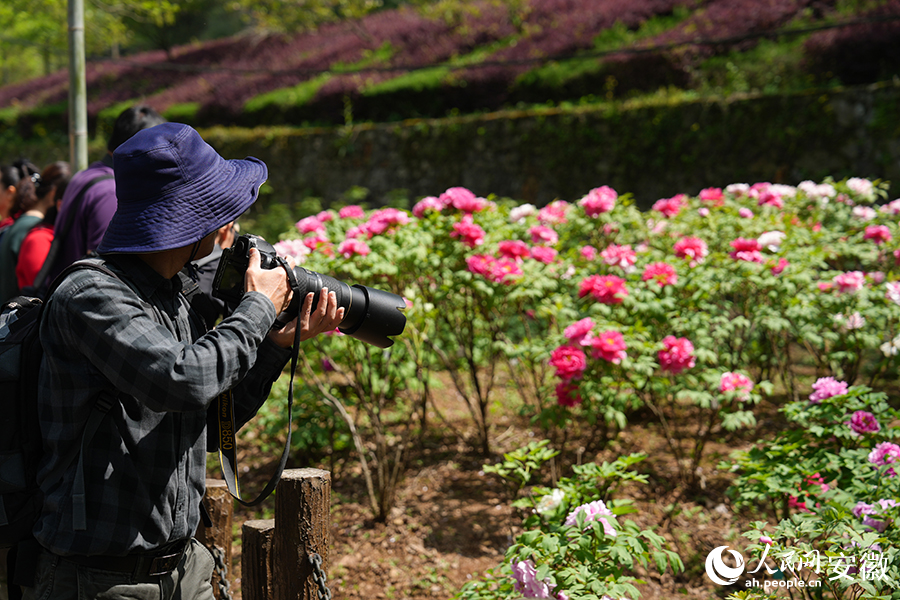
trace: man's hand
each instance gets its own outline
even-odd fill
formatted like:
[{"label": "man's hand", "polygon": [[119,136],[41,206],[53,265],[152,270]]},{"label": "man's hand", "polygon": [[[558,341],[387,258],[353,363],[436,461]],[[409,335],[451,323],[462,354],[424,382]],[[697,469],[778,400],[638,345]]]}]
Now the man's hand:
[{"label": "man's hand", "polygon": [[[260,254],[258,248],[251,248],[249,252],[249,262],[245,277],[245,292],[258,291],[267,296],[273,304],[277,315],[284,311],[290,303],[292,293],[286,273],[280,268],[265,270],[261,268]],[[290,267],[294,267],[293,261],[289,256],[287,260]]]},{"label": "man's hand", "polygon": [[285,349],[293,344],[297,326],[300,326],[300,340],[303,341],[311,338],[321,333],[332,331],[340,324],[344,316],[344,308],[338,306],[335,292],[328,292],[327,288],[323,288],[320,294],[319,301],[314,311],[312,305],[314,296],[312,292],[308,293],[297,317],[280,330],[270,332],[269,336],[272,341]]}]

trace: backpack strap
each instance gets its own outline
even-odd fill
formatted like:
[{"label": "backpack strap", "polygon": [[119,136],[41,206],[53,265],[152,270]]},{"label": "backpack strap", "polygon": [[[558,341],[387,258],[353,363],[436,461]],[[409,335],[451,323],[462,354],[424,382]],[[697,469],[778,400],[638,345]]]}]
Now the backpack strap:
[{"label": "backpack strap", "polygon": [[42,266],[35,278],[32,287],[36,295],[45,297],[49,297],[50,291],[45,295],[41,293],[43,287],[46,279],[54,263],[62,245],[68,236],[74,221],[75,215],[82,202],[86,192],[96,183],[103,180],[113,179],[114,175],[101,175],[89,181],[79,192],[72,201],[65,223],[63,223],[61,228],[54,226],[54,236],[50,248]]},{"label": "backpack strap", "polygon": [[[72,501],[73,507],[73,526],[76,531],[86,530],[86,510],[84,468],[84,457],[87,448],[103,419],[117,400],[117,396],[105,390],[95,400],[83,431],[73,487]],[[48,300],[56,289],[66,278],[72,272],[84,269],[91,269],[102,272],[118,280],[123,281],[117,274],[101,262],[82,260],[69,265],[53,282],[46,296]],[[63,474],[72,464],[72,460],[60,462],[48,476],[51,481],[61,478]]]}]

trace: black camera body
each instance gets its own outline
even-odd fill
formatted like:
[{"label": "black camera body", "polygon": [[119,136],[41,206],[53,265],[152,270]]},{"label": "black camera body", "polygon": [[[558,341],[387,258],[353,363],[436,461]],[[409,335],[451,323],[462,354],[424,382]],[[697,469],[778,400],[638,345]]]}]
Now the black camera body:
[{"label": "black camera body", "polygon": [[[394,342],[389,336],[401,335],[407,320],[401,311],[407,307],[403,298],[395,294],[357,284],[352,286],[335,278],[296,266],[292,271],[295,281],[291,282],[293,289],[293,296],[290,306],[276,320],[276,327],[283,326],[297,316],[302,301],[310,291],[314,293],[313,308],[317,306],[322,287],[336,294],[338,306],[344,308],[344,317],[339,327],[342,333],[381,348],[390,347]],[[285,262],[277,254],[273,246],[259,236],[244,234],[237,238],[231,248],[224,249],[213,281],[213,296],[232,304],[238,304],[244,293],[244,276],[249,264],[249,252],[254,246],[260,253],[262,269],[284,268],[290,272]]]}]

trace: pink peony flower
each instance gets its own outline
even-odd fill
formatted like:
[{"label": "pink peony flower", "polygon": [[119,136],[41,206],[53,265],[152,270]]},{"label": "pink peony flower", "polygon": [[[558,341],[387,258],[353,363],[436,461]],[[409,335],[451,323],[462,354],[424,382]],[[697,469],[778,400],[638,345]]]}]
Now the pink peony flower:
[{"label": "pink peony flower", "polygon": [[573,526],[577,524],[577,516],[581,513],[585,513],[585,530],[589,527],[589,523],[596,521],[601,521],[605,534],[610,537],[617,537],[617,532],[611,523],[615,521],[615,516],[612,512],[600,499],[593,502],[582,505],[570,512],[565,521],[565,526]]},{"label": "pink peony flower", "polygon": [[555,393],[557,397],[557,403],[561,406],[572,407],[581,404],[583,400],[580,395],[578,385],[571,381],[565,381],[558,383],[555,389]]},{"label": "pink peony flower", "polygon": [[556,249],[546,246],[535,246],[531,248],[530,253],[532,258],[540,262],[547,264],[552,264],[555,260],[558,253]]},{"label": "pink peony flower", "polygon": [[360,219],[365,218],[365,212],[360,206],[356,205],[351,205],[343,207],[339,210],[338,216],[342,219]]},{"label": "pink peony flower", "polygon": [[676,338],[673,334],[665,337],[662,341],[664,348],[658,352],[658,359],[662,370],[675,374],[678,374],[685,370],[695,366],[695,358],[693,355],[694,348],[691,342],[686,338]]},{"label": "pink peony flower", "polygon": [[538,221],[545,224],[561,224],[567,222],[566,214],[570,206],[567,202],[560,200],[556,200],[541,208],[538,213]]},{"label": "pink peony flower", "polygon": [[706,243],[701,239],[694,237],[685,237],[680,239],[675,243],[674,248],[675,255],[679,258],[687,258],[696,263],[701,262],[708,254],[708,249]]},{"label": "pink peony flower", "polygon": [[766,261],[760,251],[760,245],[757,239],[738,238],[729,243],[735,250],[730,253],[730,257],[736,260],[759,263]]},{"label": "pink peony flower", "polygon": [[537,210],[535,206],[527,203],[515,207],[510,210],[509,218],[510,222],[515,223],[523,220],[534,213]]},{"label": "pink peony flower", "polygon": [[451,206],[459,210],[470,214],[476,212],[483,210],[487,205],[487,201],[483,198],[476,197],[474,193],[463,187],[453,187],[448,189],[439,197],[439,201],[446,206]]},{"label": "pink peony flower", "polygon": [[295,224],[295,226],[301,235],[305,235],[311,233],[319,234],[324,237],[326,233],[326,229],[324,223],[316,216],[309,216],[302,219]]},{"label": "pink peony flower", "polygon": [[890,241],[892,237],[890,230],[886,225],[879,225],[875,226],[869,226],[865,228],[864,239],[871,240],[878,245]]},{"label": "pink peony flower", "polygon": [[478,254],[467,257],[466,260],[467,268],[469,272],[488,278],[490,277],[492,270],[492,265],[496,260],[492,255]]},{"label": "pink peony flower", "polygon": [[588,245],[580,247],[579,252],[581,256],[589,261],[593,261],[597,255],[597,251],[595,247]]},{"label": "pink peony flower", "polygon": [[583,351],[575,347],[566,345],[556,348],[551,354],[549,364],[556,369],[556,375],[565,381],[580,377],[583,373],[586,367],[586,356]]},{"label": "pink peony flower", "polygon": [[722,393],[734,393],[737,399],[743,401],[747,400],[754,386],[754,382],[746,376],[736,372],[726,372],[721,375],[719,390]]},{"label": "pink peony flower", "polygon": [[445,207],[444,203],[436,197],[432,196],[428,196],[423,198],[412,207],[413,216],[422,219],[427,211],[441,212]]},{"label": "pink peony flower", "polygon": [[539,225],[530,228],[529,231],[533,244],[546,244],[553,245],[558,242],[558,234],[552,229],[543,225]]},{"label": "pink peony flower", "polygon": [[655,281],[661,289],[667,285],[675,285],[677,282],[677,274],[674,267],[664,262],[655,262],[647,265],[642,276],[642,281]]},{"label": "pink peony flower", "polygon": [[627,356],[627,346],[621,333],[614,330],[606,330],[591,340],[592,352],[592,357],[596,359],[602,359],[615,364],[620,364]]},{"label": "pink peony flower", "polygon": [[738,212],[739,216],[746,219],[750,219],[754,217],[754,215],[753,211],[745,207],[741,207]]},{"label": "pink peony flower", "polygon": [[724,205],[724,194],[721,188],[705,188],[699,192],[699,199],[705,202],[709,202],[716,206],[720,206]]},{"label": "pink peony flower", "polygon": [[668,219],[677,215],[687,203],[687,196],[684,194],[679,194],[671,198],[665,199],[661,199],[655,202],[652,208],[661,213]]},{"label": "pink peony flower", "polygon": [[848,390],[848,383],[836,380],[832,377],[824,377],[819,379],[811,385],[814,391],[809,397],[810,402],[819,403],[824,399],[846,394]]},{"label": "pink peony flower", "polygon": [[404,225],[410,222],[409,215],[405,212],[391,207],[377,210],[372,213],[364,227],[369,237],[387,232],[396,226]]},{"label": "pink peony flower", "polygon": [[348,259],[354,256],[367,256],[370,252],[370,248],[364,241],[355,239],[346,239],[338,245],[338,253]]},{"label": "pink peony flower", "polygon": [[865,278],[863,273],[859,271],[853,271],[840,274],[834,277],[832,281],[837,288],[838,293],[854,293],[860,290],[864,284]]},{"label": "pink peony flower", "polygon": [[774,276],[780,275],[790,264],[788,260],[784,258],[779,258],[778,262],[771,266],[771,270]]},{"label": "pink peony flower", "polygon": [[611,211],[614,207],[618,195],[613,189],[606,186],[592,189],[586,196],[579,200],[578,205],[584,208],[586,214],[591,217],[596,217],[603,213]]},{"label": "pink peony flower", "polygon": [[537,571],[533,562],[530,560],[520,561],[513,560],[511,564],[513,573],[513,577],[515,580],[514,589],[526,598],[538,600],[552,600],[551,590],[557,586],[537,579]]},{"label": "pink peony flower", "polygon": [[622,303],[625,296],[629,296],[624,280],[616,276],[608,275],[603,276],[599,275],[591,275],[584,279],[581,284],[579,292],[579,297],[584,297],[590,293],[598,302],[606,304],[617,304]]},{"label": "pink peony flower", "polygon": [[700,207],[697,212],[699,216],[704,217],[708,217],[710,213],[710,212],[709,208],[705,207]]},{"label": "pink peony flower", "polygon": [[869,504],[861,501],[856,504],[851,512],[857,517],[862,517],[865,526],[877,532],[882,533],[886,530],[890,522],[890,519],[880,520],[876,519],[871,515],[880,516],[881,512],[890,508],[897,506],[897,501],[890,499],[880,499],[877,504]]},{"label": "pink peony flower", "polygon": [[451,237],[459,237],[463,243],[468,247],[473,248],[483,243],[485,235],[485,231],[478,225],[474,223],[472,216],[469,214],[465,214],[460,222],[454,223],[452,228]]},{"label": "pink peony flower", "polygon": [[766,536],[762,536],[758,539],[760,544],[772,545],[775,543],[774,542],[770,537]]},{"label": "pink peony flower", "polygon": [[600,256],[607,265],[621,268],[627,272],[632,271],[636,260],[636,255],[630,245],[619,245],[611,244],[601,252]]},{"label": "pink peony flower", "polygon": [[498,243],[498,252],[501,256],[513,259],[520,260],[527,258],[530,254],[528,246],[526,243],[520,240],[505,240]]},{"label": "pink peony flower", "polygon": [[[877,466],[882,466],[894,463],[900,461],[900,447],[896,444],[888,442],[881,442],[869,453],[868,458],[869,462]],[[892,467],[885,472],[888,476],[892,477],[897,474]]]},{"label": "pink peony flower", "polygon": [[760,192],[758,199],[758,206],[772,206],[779,209],[784,208],[784,203],[781,195],[770,190]]},{"label": "pink peony flower", "polygon": [[875,415],[869,412],[858,410],[853,413],[851,417],[850,424],[851,429],[858,434],[873,433],[880,431],[880,425]]},{"label": "pink peony flower", "polygon": [[572,344],[576,345],[587,346],[591,345],[593,337],[592,332],[594,325],[594,321],[588,317],[580,320],[565,328],[563,334]]},{"label": "pink peony flower", "polygon": [[508,285],[512,283],[523,274],[518,262],[512,259],[506,258],[501,258],[493,261],[491,265],[491,270],[488,279],[493,282]]}]

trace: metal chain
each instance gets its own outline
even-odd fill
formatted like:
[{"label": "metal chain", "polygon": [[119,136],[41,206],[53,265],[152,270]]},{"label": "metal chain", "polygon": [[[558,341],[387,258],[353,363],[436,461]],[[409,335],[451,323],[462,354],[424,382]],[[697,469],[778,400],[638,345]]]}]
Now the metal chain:
[{"label": "metal chain", "polygon": [[326,586],[327,577],[322,569],[323,559],[318,553],[312,553],[308,558],[313,567],[313,578],[318,587],[318,600],[332,600],[332,595],[330,589]]},{"label": "metal chain", "polygon": [[217,546],[212,547],[212,553],[215,563],[215,570],[218,576],[218,582],[219,596],[220,600],[232,600],[230,589],[230,582],[228,578],[228,571],[225,562],[225,554],[223,550]]}]

